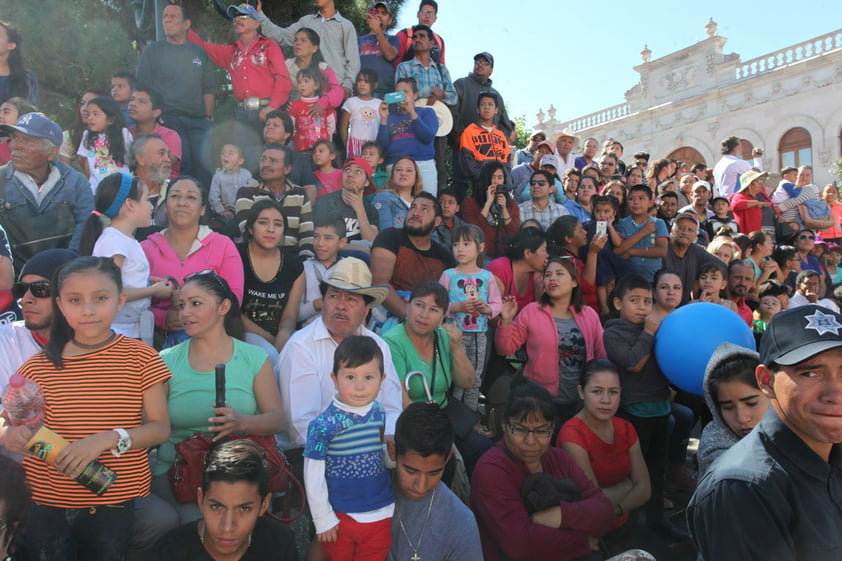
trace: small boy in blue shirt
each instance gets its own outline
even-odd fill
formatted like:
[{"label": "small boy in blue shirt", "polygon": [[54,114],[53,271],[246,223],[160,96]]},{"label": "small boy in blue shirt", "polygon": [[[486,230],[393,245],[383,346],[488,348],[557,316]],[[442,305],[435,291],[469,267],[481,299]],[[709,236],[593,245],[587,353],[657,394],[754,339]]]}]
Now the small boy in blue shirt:
[{"label": "small boy in blue shirt", "polygon": [[304,452],[304,481],[317,538],[329,560],[385,559],[391,547],[391,518],[395,509],[390,476],[384,464],[383,436],[385,428],[385,409],[376,400],[385,375],[383,354],[375,340],[367,336],[351,336],[344,339],[335,350],[331,378],[336,388],[336,395],[326,410],[310,422]]},{"label": "small boy in blue shirt", "polygon": [[781,169],[781,180],[772,195],[770,200],[774,204],[779,204],[789,199],[798,197],[801,193],[802,187],[796,187],[795,183],[797,179],[798,171],[796,167],[789,166]]},{"label": "small boy in blue shirt", "polygon": [[627,259],[634,271],[644,276],[649,282],[653,282],[655,272],[662,268],[663,259],[666,255],[669,234],[663,220],[650,216],[649,211],[654,206],[653,194],[650,188],[644,185],[635,185],[630,188],[628,196],[628,204],[630,215],[623,219],[618,223],[615,231],[609,231],[611,240],[615,247],[615,253]]}]

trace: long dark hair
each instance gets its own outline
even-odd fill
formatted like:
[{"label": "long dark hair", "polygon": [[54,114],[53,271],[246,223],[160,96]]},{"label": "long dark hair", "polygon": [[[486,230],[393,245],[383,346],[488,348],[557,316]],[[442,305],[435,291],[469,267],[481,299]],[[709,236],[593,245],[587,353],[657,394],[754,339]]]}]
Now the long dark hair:
[{"label": "long dark hair", "polygon": [[[272,199],[263,199],[256,202],[251,208],[245,222],[242,236],[244,241],[249,242],[253,239],[253,231],[254,225],[263,211],[267,209],[275,209],[281,214],[283,223],[284,235],[286,235],[288,223],[283,207],[281,203]],[[282,251],[284,249],[278,248]]]},{"label": "long dark hair", "polygon": [[8,59],[9,71],[10,97],[20,97],[28,99],[32,93],[30,85],[31,75],[26,69],[23,61],[22,46],[23,42],[22,37],[18,31],[8,22],[0,20],[0,25],[6,32],[9,43],[15,43],[16,47],[9,52]]},{"label": "long dark hair", "polygon": [[519,229],[512,237],[506,239],[504,243],[504,255],[513,262],[523,259],[527,250],[534,252],[537,251],[540,246],[546,242],[546,237],[542,230],[536,227],[527,227]]},{"label": "long dark hair", "polygon": [[184,285],[195,284],[215,295],[221,302],[227,299],[231,304],[229,309],[224,318],[224,327],[227,334],[232,337],[241,340],[245,340],[245,330],[241,314],[240,306],[237,297],[226,280],[214,271],[208,271],[210,272],[192,275]]},{"label": "long dark hair", "polygon": [[546,233],[548,244],[553,246],[554,251],[567,250],[568,238],[573,238],[576,227],[579,223],[579,219],[572,215],[564,215],[556,219],[549,227]]},{"label": "long dark hair", "polygon": [[508,167],[504,164],[496,160],[488,160],[482,164],[477,179],[474,183],[473,190],[474,197],[480,208],[483,208],[486,202],[488,188],[491,182],[491,177],[498,169],[503,171],[504,177],[504,184],[512,184]]},{"label": "long dark hair", "polygon": [[50,333],[50,339],[44,350],[46,356],[56,368],[63,368],[62,353],[67,342],[73,338],[74,331],[62,313],[57,303],[63,284],[70,275],[90,271],[100,272],[116,285],[118,294],[122,293],[123,287],[120,268],[109,258],[101,257],[83,256],[70,261],[56,271],[51,283],[52,289],[52,312],[53,318]]},{"label": "long dark hair", "polygon": [[89,88],[82,92],[77,99],[75,106],[76,110],[73,124],[69,127],[68,131],[72,145],[74,155],[80,145],[83,133],[87,127],[81,115],[81,102],[85,95],[89,93],[93,94],[97,97],[109,97],[110,93],[104,89],[98,88]]},{"label": "long dark hair", "polygon": [[[88,105],[97,105],[111,121],[104,132],[108,142],[109,151],[112,159],[119,165],[126,165],[126,157],[127,149],[123,135],[123,130],[126,126],[122,111],[118,103],[110,97],[98,97],[89,101]],[[85,148],[90,149],[94,148],[96,139],[98,133],[89,132],[85,140]]]},{"label": "long dark hair", "polygon": [[106,217],[105,214],[114,201],[121,187],[124,177],[131,178],[131,186],[126,200],[130,199],[139,201],[141,191],[138,184],[138,179],[123,173],[112,173],[104,178],[99,184],[94,201],[96,210],[86,219],[81,233],[79,245],[79,254],[87,256],[92,255],[94,247],[104,228],[112,217]]},{"label": "long dark hair", "polygon": [[320,48],[312,55],[309,66],[307,68],[320,72],[321,72],[319,65],[325,61],[320,46],[320,37],[313,29],[306,27],[301,27],[295,33],[303,33],[307,36],[309,41],[315,46]]}]

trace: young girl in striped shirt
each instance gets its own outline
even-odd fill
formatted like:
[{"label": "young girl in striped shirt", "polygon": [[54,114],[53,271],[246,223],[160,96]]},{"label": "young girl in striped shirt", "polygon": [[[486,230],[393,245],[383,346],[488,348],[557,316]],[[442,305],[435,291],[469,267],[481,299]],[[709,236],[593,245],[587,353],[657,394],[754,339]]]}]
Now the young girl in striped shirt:
[{"label": "young girl in striped shirt", "polygon": [[[170,430],[166,399],[169,370],[153,349],[142,342],[116,334],[111,328],[116,313],[125,301],[119,268],[108,258],[82,257],[70,262],[58,271],[53,288],[53,319],[49,341],[44,351],[30,358],[18,372],[38,384],[45,395],[45,426],[70,443],[56,455],[53,466],[34,456],[27,457],[23,464],[35,504],[22,538],[28,558],[50,561],[80,560],[109,561],[125,559],[131,536],[134,499],[148,494],[151,478],[146,450],[166,440]],[[99,496],[74,480],[94,459],[118,474],[110,488]],[[25,445],[33,432],[24,426],[9,426],[5,418],[0,425],[0,440],[13,452],[26,454]]]}]

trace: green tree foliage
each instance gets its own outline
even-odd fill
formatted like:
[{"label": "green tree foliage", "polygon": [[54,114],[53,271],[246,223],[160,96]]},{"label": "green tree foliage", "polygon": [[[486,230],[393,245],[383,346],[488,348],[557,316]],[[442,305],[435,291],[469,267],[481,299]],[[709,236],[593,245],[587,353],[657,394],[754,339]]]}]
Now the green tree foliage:
[{"label": "green tree foliage", "polygon": [[[37,76],[42,90],[40,110],[66,125],[73,121],[76,100],[83,90],[92,87],[110,88],[110,76],[115,72],[135,70],[140,53],[147,42],[154,39],[154,18],[148,13],[142,22],[145,33],[136,27],[136,9],[143,6],[143,0],[3,0],[0,4],[0,19],[11,22],[22,34],[25,65]],[[194,27],[211,40],[223,43],[232,41],[229,23],[217,14],[210,0],[181,0],[191,11]],[[271,19],[280,25],[287,25],[303,15],[314,11],[312,0],[265,0],[263,9]],[[354,23],[359,33],[367,33],[365,14],[369,0],[337,0],[337,9]],[[396,7],[406,0],[392,0]],[[234,0],[225,0],[229,4],[238,3]]]},{"label": "green tree foliage", "polygon": [[528,143],[531,135],[531,131],[526,122],[525,116],[521,115],[512,119],[515,125],[515,138],[513,144],[513,148],[521,149],[525,147]]},{"label": "green tree foliage", "polygon": [[42,90],[40,110],[63,123],[71,123],[76,99],[85,88],[94,87],[109,89],[111,73],[123,70],[133,71],[137,63],[137,57],[133,42],[136,38],[127,36],[125,17],[127,13],[116,6],[94,0],[75,0],[71,2],[58,0],[7,0],[0,5],[0,19],[11,22],[21,33],[23,40],[22,48],[25,64],[38,78]]}]

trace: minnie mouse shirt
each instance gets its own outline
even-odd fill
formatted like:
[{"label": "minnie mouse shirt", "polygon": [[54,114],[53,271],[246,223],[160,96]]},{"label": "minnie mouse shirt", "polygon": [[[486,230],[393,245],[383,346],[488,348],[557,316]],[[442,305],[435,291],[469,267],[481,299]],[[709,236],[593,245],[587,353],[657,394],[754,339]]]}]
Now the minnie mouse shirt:
[{"label": "minnie mouse shirt", "polygon": [[[445,271],[439,281],[440,284],[447,288],[451,303],[458,303],[473,300],[480,300],[488,304],[492,311],[490,318],[498,315],[502,310],[502,299],[494,276],[490,271],[483,269],[475,273],[462,273],[453,268]],[[476,312],[457,312],[449,314],[454,323],[462,332],[487,332],[489,315]]]}]

